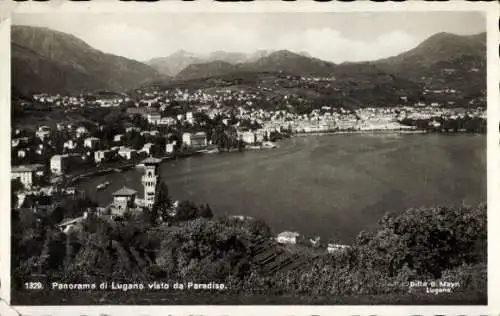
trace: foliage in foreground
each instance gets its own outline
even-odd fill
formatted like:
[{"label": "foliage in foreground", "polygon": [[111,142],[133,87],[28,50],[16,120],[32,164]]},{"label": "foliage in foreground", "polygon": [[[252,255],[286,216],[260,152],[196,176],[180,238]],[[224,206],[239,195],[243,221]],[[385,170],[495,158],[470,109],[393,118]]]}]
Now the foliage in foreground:
[{"label": "foliage in foreground", "polygon": [[66,234],[59,232],[52,223],[41,215],[13,212],[13,285],[19,287],[34,274],[41,273],[60,281],[111,280],[129,282],[133,280],[188,280],[204,282],[214,281],[224,283],[236,293],[315,296],[330,295],[368,295],[398,293],[408,293],[410,281],[443,280],[461,283],[457,291],[486,292],[486,205],[475,207],[411,209],[395,217],[387,215],[381,219],[377,231],[361,232],[350,249],[332,254],[324,253],[313,255],[308,251],[295,250],[306,263],[294,269],[280,270],[275,273],[265,273],[255,258],[254,248],[265,241],[267,252],[278,251],[281,247],[273,241],[270,229],[262,221],[203,217],[157,224],[135,217],[118,223],[91,216],[85,220],[82,229]]}]

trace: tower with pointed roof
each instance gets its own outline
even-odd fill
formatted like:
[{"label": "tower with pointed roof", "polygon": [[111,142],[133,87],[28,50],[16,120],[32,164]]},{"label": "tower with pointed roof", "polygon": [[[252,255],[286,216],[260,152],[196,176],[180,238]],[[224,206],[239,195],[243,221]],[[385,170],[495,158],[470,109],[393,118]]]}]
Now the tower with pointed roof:
[{"label": "tower with pointed roof", "polygon": [[150,158],[145,159],[142,163],[145,169],[145,173],[142,178],[142,183],[144,187],[144,198],[145,206],[151,208],[154,204],[156,192],[156,187],[159,176],[159,172],[161,160],[154,158],[150,157]]}]

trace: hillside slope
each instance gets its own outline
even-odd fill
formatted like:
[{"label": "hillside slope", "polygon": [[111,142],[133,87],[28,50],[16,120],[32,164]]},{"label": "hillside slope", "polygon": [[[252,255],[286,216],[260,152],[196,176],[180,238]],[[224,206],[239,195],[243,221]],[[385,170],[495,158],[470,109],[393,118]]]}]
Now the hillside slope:
[{"label": "hillside slope", "polygon": [[119,91],[132,88],[153,80],[160,79],[159,73],[150,67],[137,61],[99,51],[90,46],[75,36],[44,28],[25,26],[13,26],[11,31],[12,57],[12,86],[25,93],[40,92],[66,92],[102,89]]}]

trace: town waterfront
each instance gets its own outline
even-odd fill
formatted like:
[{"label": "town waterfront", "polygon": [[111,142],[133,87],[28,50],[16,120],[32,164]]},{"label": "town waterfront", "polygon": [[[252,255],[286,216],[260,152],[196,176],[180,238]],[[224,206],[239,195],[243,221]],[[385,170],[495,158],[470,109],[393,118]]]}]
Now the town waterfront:
[{"label": "town waterfront", "polygon": [[[474,204],[486,201],[486,139],[484,135],[457,134],[453,135],[435,134],[385,134],[313,135],[287,139],[279,143],[279,148],[264,150],[205,155],[175,160],[168,160],[163,163],[161,178],[168,186],[172,199],[193,201],[197,203],[208,203],[217,215],[246,215],[264,220],[277,233],[286,230],[296,231],[309,235],[319,234],[324,240],[329,239],[349,244],[361,230],[373,228],[384,213],[389,212],[399,213],[408,208],[444,205]],[[143,189],[140,179],[144,169],[138,168],[126,172],[109,174],[84,180],[78,185],[102,207],[112,201],[112,193],[124,185],[137,190],[139,197],[143,197]],[[97,191],[96,186],[106,180],[112,183],[105,190]]]}]

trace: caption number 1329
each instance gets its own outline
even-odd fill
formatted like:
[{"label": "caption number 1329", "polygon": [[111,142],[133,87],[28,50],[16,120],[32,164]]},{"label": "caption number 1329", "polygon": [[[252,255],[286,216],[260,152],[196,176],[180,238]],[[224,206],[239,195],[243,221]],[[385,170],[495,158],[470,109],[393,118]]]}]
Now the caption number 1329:
[{"label": "caption number 1329", "polygon": [[43,284],[40,282],[26,282],[25,285],[25,289],[32,290],[39,290],[43,289]]}]

